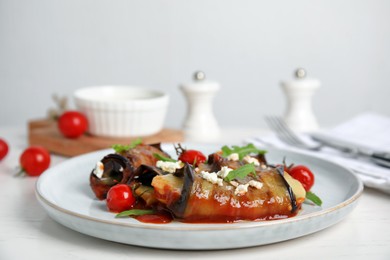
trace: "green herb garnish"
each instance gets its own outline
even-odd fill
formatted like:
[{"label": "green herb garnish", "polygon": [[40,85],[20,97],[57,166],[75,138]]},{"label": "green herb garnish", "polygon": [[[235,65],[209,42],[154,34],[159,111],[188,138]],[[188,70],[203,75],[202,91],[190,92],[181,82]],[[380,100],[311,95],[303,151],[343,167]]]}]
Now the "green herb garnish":
[{"label": "green herb garnish", "polygon": [[115,144],[111,147],[115,150],[116,153],[122,153],[130,150],[131,149],[135,148],[137,146],[142,143],[142,139],[140,138],[138,138],[134,140],[128,145]]},{"label": "green herb garnish", "polygon": [[136,209],[133,209],[129,210],[123,211],[119,213],[115,216],[116,218],[132,216],[138,216],[150,214],[154,214],[156,212],[153,210],[146,210]]},{"label": "green herb garnish", "polygon": [[315,205],[320,206],[322,205],[322,201],[317,195],[310,191],[307,191],[306,194],[306,199],[307,199],[313,202]]},{"label": "green herb garnish", "polygon": [[255,165],[252,163],[248,164],[246,164],[242,166],[237,169],[230,171],[228,175],[224,178],[226,182],[227,181],[231,181],[234,179],[242,179],[244,178],[251,173],[256,174]]},{"label": "green herb garnish", "polygon": [[157,159],[161,161],[168,162],[176,162],[177,160],[167,157],[166,157],[162,155],[157,153],[153,153],[153,156]]},{"label": "green herb garnish", "polygon": [[223,157],[226,157],[234,153],[236,153],[239,155],[239,159],[241,160],[247,155],[252,153],[259,154],[265,154],[266,152],[265,150],[261,150],[257,148],[251,143],[244,146],[232,146],[231,148],[227,146],[226,145],[221,148]]}]

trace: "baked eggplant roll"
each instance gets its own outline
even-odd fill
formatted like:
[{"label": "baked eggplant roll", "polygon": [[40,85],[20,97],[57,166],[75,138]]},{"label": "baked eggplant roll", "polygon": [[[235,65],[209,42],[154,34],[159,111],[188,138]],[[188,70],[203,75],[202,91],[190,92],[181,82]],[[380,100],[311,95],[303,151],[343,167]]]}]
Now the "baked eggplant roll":
[{"label": "baked eggplant roll", "polygon": [[[105,199],[109,189],[116,184],[126,184],[131,187],[133,194],[137,199],[135,205],[130,206],[139,209],[150,209],[157,213],[167,214],[180,221],[192,223],[225,223],[246,220],[269,220],[287,218],[296,215],[305,199],[306,193],[301,183],[293,178],[285,171],[283,166],[275,166],[267,164],[264,152],[250,145],[241,148],[237,147],[230,148],[224,147],[219,151],[209,155],[206,161],[199,162],[195,160],[190,163],[179,160],[173,159],[157,145],[150,145],[140,144],[130,148],[116,150],[116,154],[109,154],[99,161],[90,175],[90,185],[98,199]],[[184,150],[179,145],[180,149],[176,149],[179,159]]]},{"label": "baked eggplant roll", "polygon": [[283,171],[283,167],[274,167],[261,164],[254,167],[255,171],[242,178],[225,179],[227,174],[248,164],[242,161],[231,162],[217,154],[212,154],[214,164],[202,164],[195,168],[188,165],[184,165],[183,176],[177,176],[171,174],[156,176],[151,183],[155,192],[156,199],[165,206],[175,217],[185,222],[234,222],[240,220],[270,220],[290,217],[296,215],[305,197],[305,191],[300,183]]}]

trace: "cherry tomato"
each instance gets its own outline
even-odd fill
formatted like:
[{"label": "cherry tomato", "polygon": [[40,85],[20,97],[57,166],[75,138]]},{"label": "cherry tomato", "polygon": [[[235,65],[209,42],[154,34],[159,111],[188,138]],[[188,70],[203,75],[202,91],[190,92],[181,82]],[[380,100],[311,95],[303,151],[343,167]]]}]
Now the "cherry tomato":
[{"label": "cherry tomato", "polygon": [[8,145],[6,141],[2,139],[0,139],[0,162],[7,154],[9,149]]},{"label": "cherry tomato", "polygon": [[198,166],[199,164],[204,162],[206,161],[206,157],[202,152],[195,150],[183,150],[178,159],[183,162],[186,162],[192,165]]},{"label": "cherry tomato", "polygon": [[65,137],[70,138],[76,138],[84,134],[86,131],[88,127],[88,122],[86,117],[81,113],[77,111],[67,111],[62,114],[58,120],[58,127],[60,131]]},{"label": "cherry tomato", "polygon": [[128,185],[124,184],[119,184],[110,188],[110,189],[107,194],[106,203],[107,207],[111,212],[115,212],[118,213],[132,208],[136,201],[131,189]]},{"label": "cherry tomato", "polygon": [[298,165],[291,167],[289,170],[289,174],[295,179],[301,182],[306,191],[309,191],[313,185],[314,183],[314,175],[309,168],[303,165]]},{"label": "cherry tomato", "polygon": [[21,154],[20,159],[20,164],[23,172],[24,171],[27,175],[34,176],[38,176],[50,166],[50,164],[51,158],[49,153],[45,148],[38,146],[32,146],[28,148]]}]

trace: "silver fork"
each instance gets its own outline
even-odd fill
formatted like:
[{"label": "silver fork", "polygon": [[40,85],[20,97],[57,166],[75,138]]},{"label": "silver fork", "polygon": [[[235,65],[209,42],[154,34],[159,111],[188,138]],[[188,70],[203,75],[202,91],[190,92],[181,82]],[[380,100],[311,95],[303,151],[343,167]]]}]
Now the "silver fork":
[{"label": "silver fork", "polygon": [[320,150],[323,146],[322,144],[309,144],[304,141],[293,131],[288,126],[283,119],[277,116],[267,116],[266,115],[265,120],[267,124],[275,133],[280,140],[289,145],[304,149],[316,151]]},{"label": "silver fork", "polygon": [[346,153],[350,156],[364,155],[358,149],[350,147],[339,145],[335,143],[327,143],[321,142],[317,144],[310,144],[305,141],[294,132],[285,122],[281,117],[275,116],[266,116],[265,118],[266,122],[270,128],[274,131],[280,140],[287,144],[298,148],[310,150],[317,151],[326,146],[331,147],[340,151]]},{"label": "silver fork", "polygon": [[364,156],[369,158],[375,163],[381,166],[385,167],[390,168],[390,154],[386,153],[370,152],[368,153],[356,148],[348,147],[340,145],[333,143],[321,143],[313,145],[309,144],[304,141],[296,134],[287,125],[282,118],[275,116],[266,116],[265,119],[268,125],[276,134],[280,139],[282,141],[289,145],[308,150],[317,151],[326,146],[334,148],[349,155],[351,157]]}]

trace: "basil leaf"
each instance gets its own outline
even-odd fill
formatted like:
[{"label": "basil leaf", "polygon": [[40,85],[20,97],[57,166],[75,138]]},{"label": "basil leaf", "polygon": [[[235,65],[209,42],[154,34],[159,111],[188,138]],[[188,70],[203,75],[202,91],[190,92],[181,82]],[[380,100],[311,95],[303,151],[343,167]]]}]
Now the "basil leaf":
[{"label": "basil leaf", "polygon": [[255,167],[253,163],[249,163],[251,164],[246,164],[235,170],[230,171],[228,175],[225,177],[225,181],[231,181],[234,179],[242,179],[244,178],[251,173],[256,174]]},{"label": "basil leaf", "polygon": [[307,191],[306,194],[306,199],[307,199],[313,202],[315,205],[320,206],[322,205],[322,201],[317,195],[310,191]]},{"label": "basil leaf", "polygon": [[142,139],[140,138],[138,138],[134,140],[128,145],[115,144],[111,147],[115,150],[116,153],[122,153],[130,150],[131,149],[135,148],[137,146],[142,143]]},{"label": "basil leaf", "polygon": [[177,160],[163,156],[163,155],[155,153],[153,153],[153,155],[156,159],[166,162],[176,162]]},{"label": "basil leaf", "polygon": [[223,157],[226,157],[234,153],[236,153],[239,155],[239,159],[241,160],[247,155],[252,153],[259,154],[265,154],[266,152],[265,150],[261,150],[257,148],[251,143],[250,143],[245,146],[232,146],[231,148],[227,146],[224,146],[221,148]]},{"label": "basil leaf", "polygon": [[156,212],[153,210],[146,210],[136,209],[133,209],[129,210],[123,211],[119,213],[115,216],[116,218],[123,217],[134,216],[138,216],[150,214],[154,214]]}]

